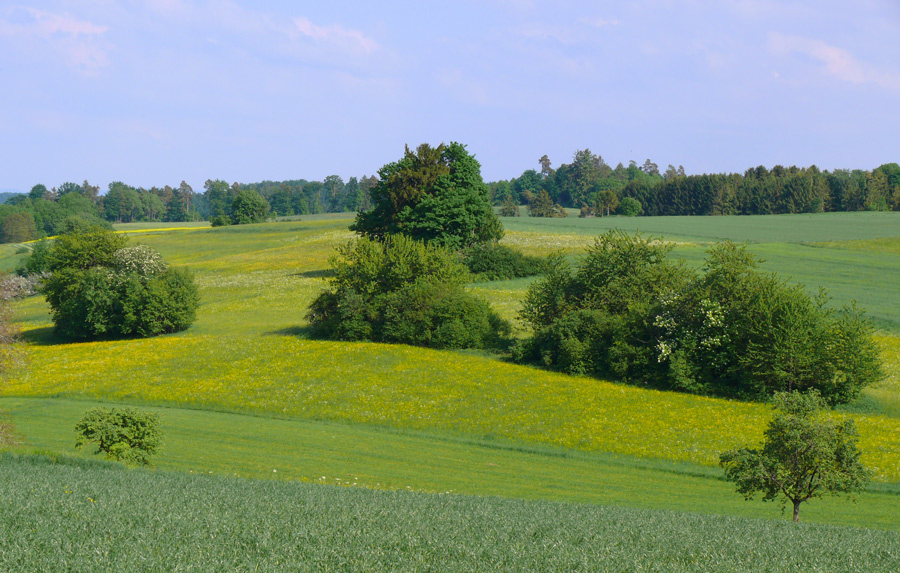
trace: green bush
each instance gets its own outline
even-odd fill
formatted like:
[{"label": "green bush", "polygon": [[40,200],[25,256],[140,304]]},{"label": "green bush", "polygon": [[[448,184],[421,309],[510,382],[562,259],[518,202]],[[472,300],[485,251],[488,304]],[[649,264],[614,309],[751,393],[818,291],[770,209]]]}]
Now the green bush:
[{"label": "green bush", "polygon": [[494,243],[484,243],[475,245],[462,252],[462,260],[472,274],[479,280],[487,281],[498,280],[505,280],[542,274],[546,268],[546,261],[542,258],[528,256],[512,248]]},{"label": "green bush", "polygon": [[230,217],[226,215],[221,215],[210,218],[210,223],[212,227],[218,227],[231,225],[232,221]]},{"label": "green bush", "polygon": [[66,338],[79,339],[131,336],[151,336],[183,330],[193,323],[199,303],[199,295],[190,272],[182,269],[170,269],[156,251],[146,246],[124,247],[125,239],[108,231],[94,229],[89,232],[60,236],[47,255],[50,277],[45,280],[42,290],[51,308],[51,314],[58,333]]},{"label": "green bush", "polygon": [[710,248],[703,274],[690,271],[668,258],[671,247],[651,239],[612,231],[601,236],[574,273],[560,256],[551,261],[547,275],[528,289],[520,317],[534,329],[531,336],[517,344],[513,358],[573,373],[615,377],[632,383],[694,393],[761,399],[780,391],[816,389],[832,405],[854,400],[862,388],[881,377],[878,353],[863,313],[853,306],[837,311],[826,307],[827,296],[809,297],[802,286],[791,286],[757,269],[757,262],[744,247],[725,242]]},{"label": "green bush", "polygon": [[643,213],[643,206],[637,199],[630,197],[625,197],[620,202],[616,211],[620,215],[631,217],[638,216]]},{"label": "green bush", "polygon": [[132,464],[149,465],[151,456],[156,453],[160,446],[162,433],[159,424],[159,417],[157,413],[139,411],[129,408],[122,409],[98,407],[87,411],[75,427],[77,436],[76,447],[80,448],[89,443],[97,444],[96,453],[104,453],[108,458]]},{"label": "green bush", "polygon": [[339,249],[339,256],[330,260],[336,274],[330,281],[330,287],[318,296],[310,306],[307,316],[315,336],[340,340],[365,340],[411,344],[439,348],[480,348],[497,346],[509,332],[509,326],[494,313],[486,302],[465,291],[464,286],[470,274],[451,252],[435,245],[426,245],[402,235],[396,235],[379,242],[363,238],[349,243]]}]

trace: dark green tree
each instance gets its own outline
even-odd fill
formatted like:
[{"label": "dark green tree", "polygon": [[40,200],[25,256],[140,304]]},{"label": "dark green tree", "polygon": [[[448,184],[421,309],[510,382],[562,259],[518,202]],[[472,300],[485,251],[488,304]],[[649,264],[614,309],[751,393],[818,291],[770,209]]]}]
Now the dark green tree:
[{"label": "dark green tree", "polygon": [[251,190],[242,190],[234,199],[231,206],[231,218],[233,225],[265,222],[270,208],[268,203],[258,192]]},{"label": "dark green tree", "polygon": [[37,229],[33,215],[28,212],[20,212],[11,214],[3,218],[0,228],[0,237],[3,243],[20,243],[32,240],[37,238]]},{"label": "dark green tree", "polygon": [[502,237],[502,227],[490,204],[489,192],[481,177],[479,164],[460,143],[453,143],[432,148],[427,144],[420,145],[414,154],[407,146],[403,159],[383,166],[379,171],[380,181],[371,192],[373,210],[359,213],[351,230],[368,237],[382,239],[390,235],[399,234],[456,249],[476,243],[497,240]]},{"label": "dark green tree", "polygon": [[506,196],[500,208],[499,213],[500,217],[516,217],[520,216],[519,206],[515,203],[511,195],[506,195]]},{"label": "dark green tree", "polygon": [[807,393],[777,393],[774,397],[776,413],[765,432],[765,439],[761,449],[743,448],[728,451],[720,455],[720,465],[724,468],[726,479],[735,483],[737,491],[748,500],[761,493],[763,502],[781,498],[783,506],[789,502],[793,508],[793,521],[798,523],[800,504],[823,495],[850,494],[864,489],[872,474],[859,462],[860,454],[857,448],[858,435],[853,421],[849,418],[840,423],[823,415],[827,403],[814,391]]}]

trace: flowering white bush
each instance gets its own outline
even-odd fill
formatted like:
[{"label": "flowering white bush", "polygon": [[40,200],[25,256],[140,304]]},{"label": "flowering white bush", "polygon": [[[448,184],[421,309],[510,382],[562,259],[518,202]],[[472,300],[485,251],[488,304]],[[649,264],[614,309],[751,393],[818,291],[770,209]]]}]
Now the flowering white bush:
[{"label": "flowering white bush", "polygon": [[145,245],[138,245],[133,247],[127,247],[117,250],[113,255],[114,267],[117,272],[122,273],[136,273],[144,277],[149,277],[161,274],[166,271],[168,267],[166,263],[158,252],[150,247]]}]

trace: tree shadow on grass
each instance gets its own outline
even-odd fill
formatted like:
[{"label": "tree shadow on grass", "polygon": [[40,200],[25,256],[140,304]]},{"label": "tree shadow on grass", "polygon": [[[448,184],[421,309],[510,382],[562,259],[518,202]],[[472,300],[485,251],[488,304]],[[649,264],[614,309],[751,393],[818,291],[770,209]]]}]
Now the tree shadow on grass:
[{"label": "tree shadow on grass", "polygon": [[314,270],[297,273],[296,277],[297,276],[304,278],[330,278],[335,276],[335,272],[334,269],[320,269],[318,270]]},{"label": "tree shadow on grass", "polygon": [[51,326],[34,329],[23,332],[21,335],[22,340],[33,345],[44,346],[48,346],[70,344],[78,341],[69,340],[60,336],[55,332],[55,328]]},{"label": "tree shadow on grass", "polygon": [[264,333],[267,336],[293,336],[304,339],[312,339],[312,328],[308,326],[294,326]]}]

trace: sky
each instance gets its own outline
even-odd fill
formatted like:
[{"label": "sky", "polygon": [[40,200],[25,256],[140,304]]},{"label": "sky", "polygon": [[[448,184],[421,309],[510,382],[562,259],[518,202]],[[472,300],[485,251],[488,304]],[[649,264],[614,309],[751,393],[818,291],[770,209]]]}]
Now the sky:
[{"label": "sky", "polygon": [[0,0],[0,189],[29,190],[36,182],[50,186],[86,179],[103,189],[115,180],[139,187],[190,184],[199,192],[207,178],[243,182],[371,175],[419,143],[461,142],[480,160],[485,181],[515,178],[547,154],[554,166],[570,162],[576,150],[588,148],[612,165],[650,159],[661,167],[683,165],[688,173],[741,172],[756,165],[816,165],[822,169],[868,169],[900,160],[900,0],[816,0],[802,1],[710,0],[566,1],[514,0],[400,1],[152,0],[32,1]]}]

